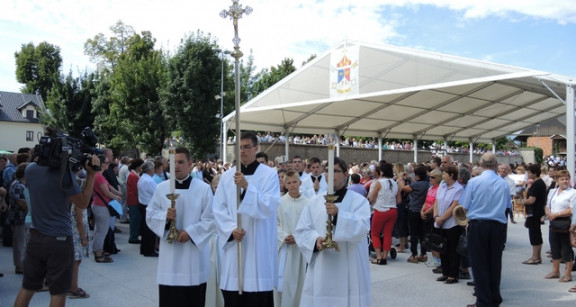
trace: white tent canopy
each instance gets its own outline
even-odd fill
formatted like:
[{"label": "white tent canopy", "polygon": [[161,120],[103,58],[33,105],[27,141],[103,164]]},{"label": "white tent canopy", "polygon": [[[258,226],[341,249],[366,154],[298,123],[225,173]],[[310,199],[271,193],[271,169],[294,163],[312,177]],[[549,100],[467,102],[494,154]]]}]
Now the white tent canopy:
[{"label": "white tent canopy", "polygon": [[[572,82],[571,78],[539,71],[399,47],[352,42],[344,42],[310,62],[242,106],[240,111],[241,129],[265,131],[288,132],[295,134],[320,134],[336,132],[341,135],[408,139],[453,140],[490,143],[496,138],[509,135],[543,121],[566,113],[566,106],[557,98],[566,99],[567,84]],[[335,71],[331,55],[345,48],[358,48],[357,60],[358,76],[353,82],[358,86],[357,93],[337,97],[331,96],[331,76]],[[224,118],[225,127],[230,127],[235,115],[235,111]]]}]

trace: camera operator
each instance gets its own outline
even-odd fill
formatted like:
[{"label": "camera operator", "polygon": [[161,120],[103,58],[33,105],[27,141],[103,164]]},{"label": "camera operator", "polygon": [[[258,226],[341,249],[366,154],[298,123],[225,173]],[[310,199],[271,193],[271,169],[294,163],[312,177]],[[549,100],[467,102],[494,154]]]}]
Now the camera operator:
[{"label": "camera operator", "polygon": [[[92,155],[91,159],[86,159],[84,166],[87,172],[87,179],[83,190],[80,189],[73,173],[68,164],[68,159],[58,151],[58,157],[62,160],[60,168],[51,167],[43,163],[47,157],[39,156],[37,161],[30,164],[25,171],[25,175],[29,191],[32,214],[32,220],[24,265],[24,275],[21,289],[15,301],[14,307],[28,306],[35,292],[42,288],[45,276],[49,278],[49,289],[51,296],[50,306],[65,306],[66,296],[70,289],[73,270],[74,250],[70,217],[70,202],[74,203],[78,208],[85,209],[89,204],[93,189],[95,175],[100,165],[100,161],[96,155]],[[57,136],[56,131],[47,128],[49,136],[53,141]]]}]

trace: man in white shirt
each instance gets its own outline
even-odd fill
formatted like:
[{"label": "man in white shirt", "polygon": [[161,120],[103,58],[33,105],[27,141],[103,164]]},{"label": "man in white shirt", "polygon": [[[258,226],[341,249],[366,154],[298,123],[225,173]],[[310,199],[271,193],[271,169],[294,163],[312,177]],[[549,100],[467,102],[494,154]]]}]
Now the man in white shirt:
[{"label": "man in white shirt", "polygon": [[156,235],[152,232],[146,223],[146,209],[151,200],[157,185],[156,181],[153,179],[154,171],[154,163],[148,159],[142,166],[142,174],[138,182],[138,190],[139,210],[141,214],[141,240],[140,253],[146,257],[158,257],[158,254],[155,250]]},{"label": "man in white shirt", "polygon": [[[157,281],[159,285],[159,307],[184,306],[195,306],[204,307],[206,296],[207,282],[210,271],[210,240],[214,232],[214,228],[212,208],[212,191],[209,185],[199,180],[192,180],[190,173],[193,165],[188,149],[180,147],[176,148],[175,161],[175,193],[179,195],[173,209],[167,195],[171,193],[169,181],[164,181],[158,184],[151,201],[147,207],[147,224],[154,233],[160,237],[160,251],[157,274]],[[175,226],[179,233],[178,237],[170,243],[166,240],[166,225],[175,220]]]},{"label": "man in white shirt", "polygon": [[324,179],[325,174],[324,174],[320,159],[316,157],[310,158],[311,179],[313,182],[313,187],[316,195],[323,195],[327,190],[328,186],[325,178]]},{"label": "man in white shirt", "polygon": [[295,155],[292,161],[293,170],[297,172],[300,176],[302,183],[300,187],[300,192],[304,194],[307,198],[311,198],[316,195],[313,184],[310,174],[304,173],[305,164],[301,156]]},{"label": "man in white shirt", "polygon": [[123,213],[120,219],[120,223],[126,224],[129,223],[128,214],[128,208],[126,202],[126,196],[127,192],[126,185],[128,176],[130,172],[128,168],[128,165],[130,161],[129,157],[125,156],[122,156],[119,167],[118,178],[119,187],[122,194],[122,201],[121,201]]},{"label": "man in white shirt", "polygon": [[[240,137],[240,154],[241,170],[232,168],[221,176],[213,202],[214,218],[219,240],[221,255],[221,269],[219,284],[223,294],[226,306],[273,306],[273,291],[277,284],[278,263],[277,258],[277,209],[280,203],[279,182],[277,173],[271,168],[256,161],[256,154],[259,150],[256,134],[252,132],[244,131]],[[239,281],[239,271],[238,242],[242,243],[242,263],[243,275],[240,276],[243,287],[242,295],[238,294]],[[237,186],[241,187],[240,205],[237,204]],[[242,229],[238,228],[238,215],[242,220]]]},{"label": "man in white shirt", "polygon": [[[499,165],[498,169],[498,173],[506,182],[509,185],[511,197],[515,196],[515,181],[508,175],[511,173],[511,169],[508,163],[503,163]],[[509,215],[512,223],[516,224],[515,220],[514,219],[514,213],[512,209],[507,207],[506,212],[507,217]]]}]

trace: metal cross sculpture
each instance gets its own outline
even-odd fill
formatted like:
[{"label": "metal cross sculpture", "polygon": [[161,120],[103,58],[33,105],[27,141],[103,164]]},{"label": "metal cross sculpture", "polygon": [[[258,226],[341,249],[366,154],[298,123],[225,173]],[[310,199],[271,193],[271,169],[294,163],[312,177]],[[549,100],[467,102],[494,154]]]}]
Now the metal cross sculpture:
[{"label": "metal cross sculpture", "polygon": [[[248,15],[252,12],[252,8],[247,5],[244,9],[238,0],[232,0],[232,4],[228,10],[222,10],[220,14],[222,18],[230,17],[233,22],[234,30],[234,36],[233,40],[234,46],[234,51],[231,53],[235,60],[235,104],[236,142],[235,146],[236,156],[236,170],[241,171],[240,146],[240,139],[241,135],[240,130],[240,84],[239,61],[243,54],[239,49],[240,39],[238,35],[238,21],[244,14]],[[243,281],[242,248],[241,240],[238,244],[238,293],[242,295]],[[240,185],[237,185],[237,209],[240,205],[241,199],[240,200],[241,190]],[[237,214],[237,229],[242,230],[242,219],[241,214]]]}]

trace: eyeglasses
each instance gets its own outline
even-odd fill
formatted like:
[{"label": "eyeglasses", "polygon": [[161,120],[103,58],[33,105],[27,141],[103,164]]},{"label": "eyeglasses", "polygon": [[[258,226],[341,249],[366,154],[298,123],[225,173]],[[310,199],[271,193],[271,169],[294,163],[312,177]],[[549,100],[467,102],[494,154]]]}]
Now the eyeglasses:
[{"label": "eyeglasses", "polygon": [[242,145],[241,147],[240,145],[240,150],[248,150],[256,146],[250,145]]}]

